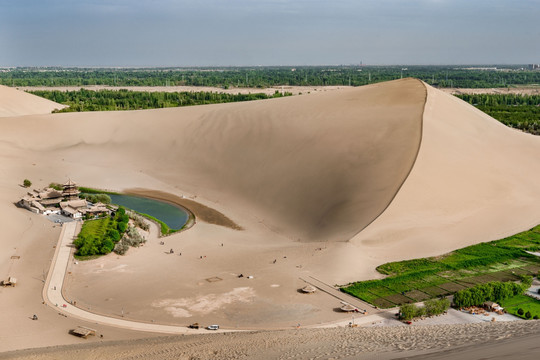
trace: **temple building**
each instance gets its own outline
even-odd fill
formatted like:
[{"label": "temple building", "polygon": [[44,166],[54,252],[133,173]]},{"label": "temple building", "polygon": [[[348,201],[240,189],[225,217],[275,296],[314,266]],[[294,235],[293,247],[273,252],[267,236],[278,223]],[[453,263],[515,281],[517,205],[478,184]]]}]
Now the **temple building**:
[{"label": "temple building", "polygon": [[79,195],[80,193],[75,183],[69,179],[68,182],[63,185],[63,190],[62,194],[65,200],[69,201],[72,200],[77,200],[79,199]]},{"label": "temple building", "polygon": [[47,215],[52,214],[61,214],[75,219],[79,219],[86,215],[92,217],[110,214],[111,210],[105,205],[100,203],[90,204],[84,199],[79,199],[79,191],[76,185],[73,181],[69,180],[63,186],[63,190],[60,191],[50,187],[40,190],[33,190],[29,192],[19,201],[19,205],[35,213]]}]

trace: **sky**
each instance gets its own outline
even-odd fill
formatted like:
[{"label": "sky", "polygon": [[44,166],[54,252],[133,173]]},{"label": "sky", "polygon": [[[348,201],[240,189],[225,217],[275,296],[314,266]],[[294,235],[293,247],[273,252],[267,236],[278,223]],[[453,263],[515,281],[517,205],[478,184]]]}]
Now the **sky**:
[{"label": "sky", "polygon": [[381,65],[458,64],[517,64],[540,63],[540,0],[0,0],[0,66],[192,66],[321,65],[350,64]]}]

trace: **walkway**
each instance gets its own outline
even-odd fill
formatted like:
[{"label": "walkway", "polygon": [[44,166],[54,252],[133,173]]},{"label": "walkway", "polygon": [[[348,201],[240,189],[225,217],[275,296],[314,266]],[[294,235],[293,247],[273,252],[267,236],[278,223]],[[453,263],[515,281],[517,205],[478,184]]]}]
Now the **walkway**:
[{"label": "walkway", "polygon": [[301,278],[300,279],[307,283],[328,294],[338,299],[341,303],[345,303],[350,304],[356,307],[361,310],[367,311],[369,314],[373,314],[378,313],[381,311],[372,305],[348,294],[341,291],[335,287],[328,284],[310,275],[308,280]]},{"label": "walkway", "polygon": [[[194,334],[207,333],[210,331],[203,329],[197,330],[179,326],[165,325],[133,321],[100,315],[79,308],[71,304],[65,300],[62,293],[62,289],[67,268],[71,256],[72,246],[72,241],[76,234],[80,222],[69,222],[63,224],[62,229],[53,260],[45,284],[43,291],[43,297],[47,304],[62,313],[90,322],[132,330],[173,334]],[[230,332],[239,330],[225,330],[221,329],[216,332]]]}]

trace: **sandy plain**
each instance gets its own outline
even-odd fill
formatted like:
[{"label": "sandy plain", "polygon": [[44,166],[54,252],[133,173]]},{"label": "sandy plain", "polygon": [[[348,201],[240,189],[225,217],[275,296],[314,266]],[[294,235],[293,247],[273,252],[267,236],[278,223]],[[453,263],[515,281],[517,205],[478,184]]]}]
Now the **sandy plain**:
[{"label": "sandy plain", "polygon": [[[303,94],[303,95],[343,89],[349,89],[352,87],[347,85],[333,86],[281,86],[265,88],[254,88],[232,87],[226,89],[218,87],[180,86],[116,86],[94,85],[84,85],[82,86],[46,86],[24,87],[17,87],[17,89],[24,91],[44,90],[71,91],[77,91],[82,88],[95,91],[102,90],[116,90],[125,89],[133,91],[158,92],[200,92],[200,91],[221,93],[236,94],[264,93],[269,96],[277,92],[287,92],[296,95]],[[438,88],[443,92],[451,94],[504,94],[535,95],[540,94],[540,87],[533,85],[501,88]]]},{"label": "sandy plain", "polygon": [[[83,185],[114,190],[144,189],[182,196],[223,214],[243,230],[200,221],[191,229],[164,239],[166,245],[160,245],[154,232],[148,235],[149,243],[121,257],[112,254],[93,261],[70,265],[65,295],[89,310],[112,316],[125,316],[134,320],[186,325],[191,322],[216,323],[231,329],[288,329],[347,321],[350,317],[336,312],[341,300],[322,291],[310,296],[297,292],[307,281],[323,286],[377,277],[374,266],[388,261],[441,254],[456,248],[509,235],[536,225],[540,216],[540,184],[535,180],[540,174],[540,139],[507,128],[465,103],[411,78],[366,87],[249,103],[111,113],[49,114],[0,118],[0,160],[4,171],[0,179],[0,208],[4,235],[1,240],[0,272],[21,279],[16,289],[0,289],[0,306],[8,310],[0,327],[0,351],[83,342],[67,334],[67,330],[85,322],[64,316],[42,304],[41,289],[60,230],[50,222],[13,205],[26,191],[18,185],[27,177],[38,187],[71,178]],[[86,323],[104,335],[106,341],[156,336]],[[283,332],[254,334],[261,339],[279,339]],[[312,335],[324,330],[305,330],[294,349]],[[509,330],[501,325],[502,330],[527,334],[526,324]],[[344,329],[335,329],[336,337],[342,337]],[[28,320],[39,311],[40,321]],[[296,349],[295,357],[309,357]],[[171,247],[176,255],[164,254]],[[355,334],[356,342],[366,336]],[[105,340],[91,339],[92,344]]]},{"label": "sandy plain", "polygon": [[18,87],[16,88],[23,91],[44,90],[73,91],[77,91],[82,88],[95,91],[102,90],[116,90],[125,89],[133,91],[156,92],[212,92],[232,94],[248,94],[263,93],[267,95],[272,95],[277,91],[281,93],[287,92],[295,95],[316,93],[350,88],[352,87],[344,85],[342,86],[280,86],[264,88],[231,87],[227,88],[203,86],[118,86],[96,85],[83,85],[81,86],[53,86]]}]

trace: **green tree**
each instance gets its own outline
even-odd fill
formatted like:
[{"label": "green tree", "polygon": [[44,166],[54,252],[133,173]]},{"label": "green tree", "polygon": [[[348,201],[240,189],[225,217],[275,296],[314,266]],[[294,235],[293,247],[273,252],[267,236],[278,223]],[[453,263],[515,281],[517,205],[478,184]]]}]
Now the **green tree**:
[{"label": "green tree", "polygon": [[23,182],[23,186],[26,187],[26,188],[31,186],[32,184],[32,182],[28,179],[24,179]]},{"label": "green tree", "polygon": [[111,252],[114,248],[115,245],[114,244],[112,240],[108,238],[106,238],[101,242],[100,253],[101,254],[107,254]]},{"label": "green tree", "polygon": [[400,311],[399,313],[400,319],[408,321],[412,319],[416,316],[417,310],[416,306],[413,304],[404,304],[400,307]]},{"label": "green tree", "polygon": [[127,227],[127,223],[123,222],[119,222],[117,225],[118,231],[123,234],[126,231]]},{"label": "green tree", "polygon": [[118,242],[120,240],[121,236],[117,229],[109,229],[107,232],[107,236],[114,242]]},{"label": "green tree", "polygon": [[531,319],[532,315],[530,312],[531,311],[527,311],[525,314],[525,318],[527,319]]}]

